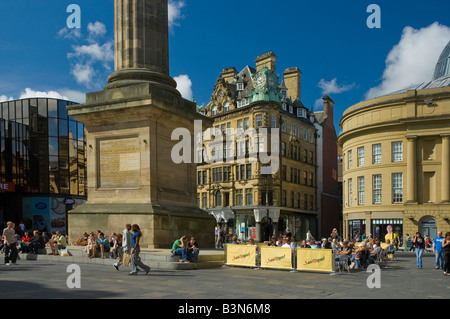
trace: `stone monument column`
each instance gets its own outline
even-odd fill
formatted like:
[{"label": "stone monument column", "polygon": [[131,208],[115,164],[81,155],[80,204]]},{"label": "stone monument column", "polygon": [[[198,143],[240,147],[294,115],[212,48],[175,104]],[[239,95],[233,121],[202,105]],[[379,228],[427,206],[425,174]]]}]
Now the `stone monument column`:
[{"label": "stone monument column", "polygon": [[144,82],[150,82],[156,86],[163,87],[175,94],[179,94],[175,89],[176,83],[169,75],[169,53],[168,30],[168,4],[167,0],[115,0],[115,26],[114,30],[115,34],[115,72],[108,77],[108,83],[107,88],[113,88],[119,86],[124,86]]},{"label": "stone monument column", "polygon": [[[100,230],[106,233],[121,232],[127,223],[139,225],[143,231],[142,247],[157,248],[170,248],[174,240],[184,235],[194,236],[202,247],[214,247],[214,229],[216,222],[212,216],[197,207],[196,182],[196,166],[192,155],[190,161],[174,161],[172,152],[181,140],[191,146],[190,153],[194,155],[194,121],[201,120],[203,131],[212,126],[211,120],[197,113],[197,104],[182,98],[176,87],[176,82],[169,76],[168,41],[168,9],[167,0],[115,0],[115,72],[108,77],[108,83],[102,91],[87,94],[85,104],[69,106],[68,111],[76,120],[83,123],[86,129],[87,177],[88,198],[86,203],[68,213],[69,237],[73,240],[85,232]],[[187,133],[181,137],[172,135],[178,128]]]}]

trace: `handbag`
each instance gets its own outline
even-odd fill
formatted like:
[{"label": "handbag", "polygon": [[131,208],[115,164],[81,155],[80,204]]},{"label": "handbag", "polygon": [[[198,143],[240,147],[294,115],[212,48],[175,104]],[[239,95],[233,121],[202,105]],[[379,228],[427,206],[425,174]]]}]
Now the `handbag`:
[{"label": "handbag", "polygon": [[129,266],[130,264],[131,259],[131,255],[128,253],[123,253],[121,260],[121,264],[125,266]]}]

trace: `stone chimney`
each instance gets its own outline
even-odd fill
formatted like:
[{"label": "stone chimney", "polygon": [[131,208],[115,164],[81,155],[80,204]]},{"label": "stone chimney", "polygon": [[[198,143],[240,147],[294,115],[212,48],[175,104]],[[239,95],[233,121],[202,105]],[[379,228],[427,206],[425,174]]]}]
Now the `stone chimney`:
[{"label": "stone chimney", "polygon": [[301,100],[301,71],[297,68],[299,67],[292,67],[294,68],[289,68],[285,70],[283,74],[284,76],[284,82],[287,88],[288,92],[288,97],[294,102],[297,98]]},{"label": "stone chimney", "polygon": [[272,52],[269,52],[262,55],[258,56],[256,60],[255,59],[256,67],[256,73],[264,67],[266,67],[274,72],[276,72],[276,59],[277,59],[276,55]]},{"label": "stone chimney", "polygon": [[330,117],[329,118],[333,119],[333,115],[334,101],[327,95],[326,94],[323,98],[324,108],[324,117],[326,118]]},{"label": "stone chimney", "polygon": [[231,68],[224,69],[220,75],[220,77],[221,77],[228,83],[232,81],[238,73],[236,69],[233,67]]}]

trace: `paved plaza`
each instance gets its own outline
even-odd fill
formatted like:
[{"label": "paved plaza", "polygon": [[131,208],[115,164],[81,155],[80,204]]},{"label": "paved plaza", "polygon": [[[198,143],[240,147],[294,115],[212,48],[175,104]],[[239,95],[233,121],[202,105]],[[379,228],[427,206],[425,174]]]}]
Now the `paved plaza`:
[{"label": "paved plaza", "polygon": [[217,268],[193,270],[153,270],[146,276],[142,271],[135,276],[128,275],[129,268],[123,267],[117,272],[112,265],[90,264],[80,264],[80,288],[68,288],[67,281],[72,272],[67,272],[70,263],[20,259],[17,265],[0,265],[0,299],[32,299],[36,298],[91,299],[172,299],[201,300],[211,299],[224,301],[250,299],[256,300],[295,299],[370,299],[374,298],[405,299],[417,298],[424,299],[450,299],[450,277],[444,276],[442,270],[434,270],[434,254],[428,253],[424,255],[424,269],[418,270],[415,264],[415,255],[411,253],[399,252],[396,260],[381,266],[380,288],[368,288],[367,283],[371,273],[360,271],[349,273],[345,272],[330,274],[233,267],[224,266]]}]

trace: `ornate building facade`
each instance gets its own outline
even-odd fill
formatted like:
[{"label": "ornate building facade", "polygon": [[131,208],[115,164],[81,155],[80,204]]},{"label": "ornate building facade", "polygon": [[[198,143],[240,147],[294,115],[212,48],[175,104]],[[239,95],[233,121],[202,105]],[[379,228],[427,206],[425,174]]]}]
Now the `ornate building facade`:
[{"label": "ornate building facade", "polygon": [[[270,52],[256,58],[256,68],[247,66],[239,72],[234,68],[224,69],[217,81],[209,104],[202,110],[205,115],[213,119],[214,123],[210,133],[206,132],[197,138],[197,158],[201,159],[197,168],[197,200],[199,207],[210,212],[229,234],[235,234],[244,240],[253,238],[258,241],[267,240],[289,229],[297,240],[304,239],[309,229],[318,238],[320,229],[320,206],[322,193],[318,192],[318,149],[319,130],[315,125],[319,125],[314,113],[306,108],[301,101],[301,71],[296,67],[285,70],[282,82],[276,71],[276,55]],[[332,102],[329,98],[328,109],[332,111]]]},{"label": "ornate building facade", "polygon": [[345,111],[340,124],[343,131],[339,138],[339,144],[343,149],[343,217],[344,233],[347,238],[353,238],[357,232],[370,234],[383,240],[390,224],[403,240],[407,234],[413,235],[417,231],[432,238],[436,236],[437,231],[450,231],[449,219],[450,213],[450,42],[443,51],[437,64],[432,81],[407,89],[356,104]]}]

